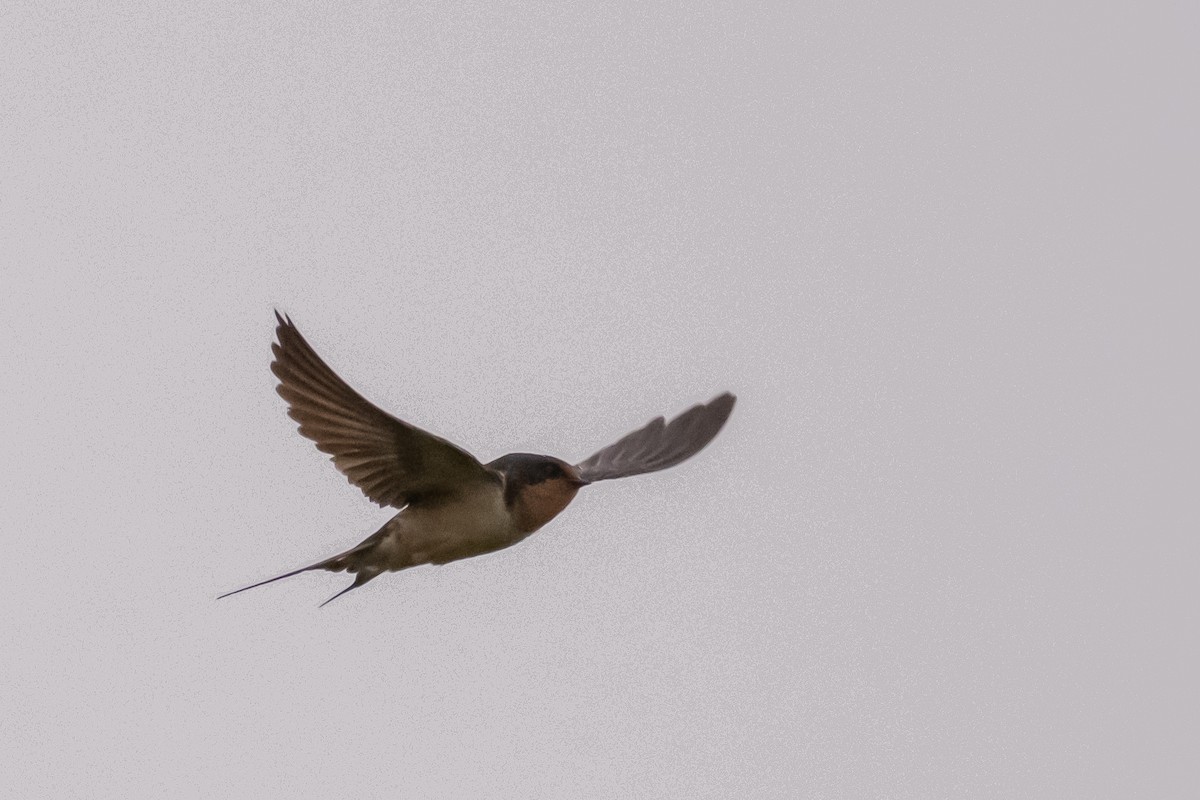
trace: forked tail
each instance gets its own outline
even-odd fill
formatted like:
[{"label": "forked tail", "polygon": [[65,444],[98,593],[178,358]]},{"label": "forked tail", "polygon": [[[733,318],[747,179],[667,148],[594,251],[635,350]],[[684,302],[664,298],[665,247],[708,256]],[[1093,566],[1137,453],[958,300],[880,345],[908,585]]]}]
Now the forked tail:
[{"label": "forked tail", "polygon": [[220,599],[243,592],[247,590],[261,586],[311,570],[322,568],[326,562],[320,562],[315,564],[303,567],[238,589],[219,595],[216,599]]},{"label": "forked tail", "polygon": [[380,569],[362,563],[363,559],[353,557],[371,548],[376,542],[374,536],[353,548],[330,558],[252,584],[220,595],[216,599],[221,599],[235,594],[309,571],[320,569],[338,572],[347,571],[357,573],[354,582],[322,603],[321,607],[340,596],[368,582],[380,574]]}]

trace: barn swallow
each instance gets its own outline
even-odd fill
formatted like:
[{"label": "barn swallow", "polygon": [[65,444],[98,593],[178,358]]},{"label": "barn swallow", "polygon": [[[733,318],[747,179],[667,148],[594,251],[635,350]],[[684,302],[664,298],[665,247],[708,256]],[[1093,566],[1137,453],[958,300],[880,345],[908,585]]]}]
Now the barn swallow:
[{"label": "barn swallow", "polygon": [[522,541],[554,518],[572,501],[580,488],[593,483],[666,469],[692,457],[715,437],[732,411],[736,398],[729,392],[687,410],[667,424],[661,416],[575,465],[545,454],[510,453],[485,465],[457,445],[394,417],[369,402],[348,385],[316,353],[289,319],[276,312],[278,343],[272,343],[272,371],[279,380],[277,392],[284,398],[301,434],[315,442],[347,479],[375,504],[401,509],[382,528],[359,544],[330,558],[219,596],[227,596],[308,571],[320,570],[352,572],[356,579],[321,606],[385,573],[425,564],[443,564],[503,549]]}]

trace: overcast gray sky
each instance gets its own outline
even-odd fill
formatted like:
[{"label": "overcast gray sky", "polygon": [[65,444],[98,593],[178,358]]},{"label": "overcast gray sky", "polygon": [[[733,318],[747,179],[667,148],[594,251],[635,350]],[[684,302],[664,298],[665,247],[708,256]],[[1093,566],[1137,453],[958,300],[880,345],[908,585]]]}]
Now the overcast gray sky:
[{"label": "overcast gray sky", "polygon": [[[565,4],[489,3],[8,3],[0,14],[0,370],[4,614],[0,616],[0,793],[11,797],[979,798],[1177,798],[1194,792],[1197,716],[1197,63],[1194,4]],[[579,459],[645,421],[732,389],[741,400],[724,433],[698,457],[668,472],[588,488],[552,525],[517,547],[469,561],[389,575],[319,611],[346,577],[311,573],[215,603],[216,594],[330,554],[369,535],[386,519],[295,431],[268,371],[274,307],[288,313],[328,362],[372,401],[489,459],[514,450]]]}]

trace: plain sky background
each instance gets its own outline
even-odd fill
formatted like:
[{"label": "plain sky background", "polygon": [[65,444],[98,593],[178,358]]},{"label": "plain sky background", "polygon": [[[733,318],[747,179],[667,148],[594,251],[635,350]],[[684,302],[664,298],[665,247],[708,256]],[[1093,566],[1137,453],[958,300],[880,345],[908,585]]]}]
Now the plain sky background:
[{"label": "plain sky background", "polygon": [[[0,793],[7,797],[970,798],[1185,798],[1198,785],[1197,442],[1197,13],[1193,3],[374,3],[17,2],[0,9],[0,526],[4,536],[0,668]],[[320,353],[370,400],[487,458],[524,450],[579,460],[634,427],[730,389],[741,399],[725,432],[698,457],[670,471],[587,489],[554,523],[518,547],[465,562],[389,575],[319,611],[346,576],[312,573],[215,603],[216,594],[337,552],[387,520],[293,429],[268,369],[274,307],[290,314]]]}]

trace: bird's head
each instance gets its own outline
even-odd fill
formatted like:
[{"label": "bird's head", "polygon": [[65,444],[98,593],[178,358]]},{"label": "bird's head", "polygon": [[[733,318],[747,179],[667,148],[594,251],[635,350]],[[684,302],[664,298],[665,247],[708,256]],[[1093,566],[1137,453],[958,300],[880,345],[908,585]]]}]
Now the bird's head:
[{"label": "bird's head", "polygon": [[488,466],[504,475],[505,501],[521,529],[531,531],[540,528],[567,506],[581,487],[588,484],[575,467],[560,459],[549,456],[514,452],[492,462]]},{"label": "bird's head", "polygon": [[495,460],[486,466],[503,474],[506,480],[506,485],[519,487],[536,485],[549,481],[564,483],[576,489],[589,483],[581,477],[579,472],[575,467],[560,459],[551,456],[522,453],[512,453]]}]

